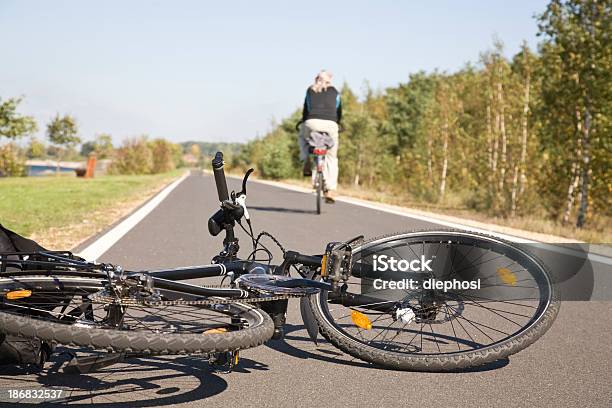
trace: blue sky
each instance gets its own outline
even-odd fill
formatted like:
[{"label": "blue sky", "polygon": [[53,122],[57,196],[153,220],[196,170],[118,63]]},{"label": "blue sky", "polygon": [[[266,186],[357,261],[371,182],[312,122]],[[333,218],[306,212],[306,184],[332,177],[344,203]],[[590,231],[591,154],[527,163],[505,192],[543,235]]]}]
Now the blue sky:
[{"label": "blue sky", "polygon": [[335,83],[346,82],[358,92],[366,79],[374,88],[384,88],[406,80],[409,74],[421,70],[456,70],[469,61],[477,62],[480,53],[491,47],[495,35],[505,43],[507,55],[515,54],[524,39],[534,48],[537,43],[537,25],[533,16],[544,11],[547,2],[542,0],[488,1],[283,1],[22,1],[0,0],[0,37],[3,41],[0,57],[0,97],[25,96],[21,111],[34,116],[42,129],[55,112],[72,114],[78,119],[83,139],[92,139],[96,133],[109,132],[118,143],[126,137],[142,134],[174,140],[243,141],[265,133],[273,120],[282,118],[301,105],[305,89],[319,69],[326,68],[335,73]]}]

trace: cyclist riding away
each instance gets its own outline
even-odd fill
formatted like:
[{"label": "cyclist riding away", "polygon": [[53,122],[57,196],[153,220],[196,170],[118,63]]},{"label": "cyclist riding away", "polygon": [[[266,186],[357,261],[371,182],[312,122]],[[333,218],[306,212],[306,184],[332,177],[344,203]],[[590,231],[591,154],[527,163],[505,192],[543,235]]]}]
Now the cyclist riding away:
[{"label": "cyclist riding away", "polygon": [[310,176],[312,171],[309,156],[309,147],[307,140],[311,132],[326,132],[334,141],[334,145],[327,151],[323,173],[326,189],[324,193],[326,202],[334,203],[334,192],[337,188],[338,170],[338,161],[337,157],[339,124],[342,116],[342,108],[339,91],[331,85],[332,73],[328,71],[322,70],[317,75],[313,84],[308,88],[305,99],[302,116],[302,124],[298,140],[300,148],[300,158],[304,163],[304,176]]}]

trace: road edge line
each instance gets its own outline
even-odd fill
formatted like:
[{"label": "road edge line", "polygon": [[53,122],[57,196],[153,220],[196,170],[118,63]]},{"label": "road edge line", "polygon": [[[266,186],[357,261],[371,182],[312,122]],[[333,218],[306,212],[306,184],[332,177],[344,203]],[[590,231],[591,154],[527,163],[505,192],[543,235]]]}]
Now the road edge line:
[{"label": "road edge line", "polygon": [[98,258],[106,252],[117,242],[150,213],[183,181],[191,174],[188,170],[180,177],[165,187],[152,198],[114,227],[79,252],[77,255],[91,262],[96,262]]}]

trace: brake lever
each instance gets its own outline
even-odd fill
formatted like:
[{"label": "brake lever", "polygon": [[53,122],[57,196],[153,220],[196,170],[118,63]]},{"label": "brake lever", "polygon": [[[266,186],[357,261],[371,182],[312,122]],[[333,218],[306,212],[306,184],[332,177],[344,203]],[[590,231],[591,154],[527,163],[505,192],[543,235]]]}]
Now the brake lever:
[{"label": "brake lever", "polygon": [[236,196],[235,201],[243,210],[245,219],[248,221],[250,220],[250,216],[247,209],[246,204],[246,194],[238,193],[240,194]]},{"label": "brake lever", "polygon": [[250,221],[250,216],[247,209],[246,204],[246,199],[247,191],[246,187],[249,176],[254,172],[254,168],[250,168],[246,173],[243,178],[242,185],[242,190],[236,194],[232,194],[232,198],[234,202],[242,208],[246,221]]},{"label": "brake lever", "polygon": [[243,179],[242,184],[242,188],[241,192],[238,193],[238,196],[243,195],[247,196],[246,195],[247,191],[246,192],[246,187],[247,181],[250,175],[254,172],[254,168],[250,168],[246,173]]}]

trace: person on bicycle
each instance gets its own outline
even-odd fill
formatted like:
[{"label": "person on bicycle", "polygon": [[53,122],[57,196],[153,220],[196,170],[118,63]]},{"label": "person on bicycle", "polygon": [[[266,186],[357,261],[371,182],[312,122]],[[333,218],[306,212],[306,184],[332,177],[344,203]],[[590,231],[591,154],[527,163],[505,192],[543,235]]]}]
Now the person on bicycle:
[{"label": "person on bicycle", "polygon": [[338,169],[338,161],[337,157],[339,124],[342,117],[342,106],[339,92],[331,83],[333,73],[323,70],[316,75],[314,83],[307,89],[302,114],[302,123],[298,139],[300,150],[300,158],[304,163],[304,175],[309,177],[312,173],[312,166],[309,159],[309,147],[307,140],[311,132],[326,132],[334,141],[334,145],[327,151],[323,173],[326,188],[325,195],[326,202],[334,203],[333,192],[337,189]]}]

